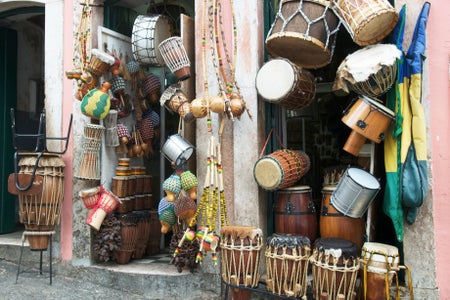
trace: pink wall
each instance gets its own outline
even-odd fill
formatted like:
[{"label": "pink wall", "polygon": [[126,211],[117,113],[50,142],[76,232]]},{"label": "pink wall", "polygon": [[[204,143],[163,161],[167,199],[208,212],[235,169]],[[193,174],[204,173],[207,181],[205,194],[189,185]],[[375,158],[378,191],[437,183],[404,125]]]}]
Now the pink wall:
[{"label": "pink wall", "polygon": [[440,299],[450,299],[450,285],[447,280],[450,276],[450,262],[448,258],[448,250],[450,246],[450,219],[448,213],[450,209],[449,189],[450,159],[450,128],[449,69],[450,47],[450,20],[448,11],[449,5],[448,0],[432,0],[427,30],[428,48],[427,58],[429,69],[429,88],[430,128],[431,162],[432,190],[434,209],[437,277],[440,294]]}]

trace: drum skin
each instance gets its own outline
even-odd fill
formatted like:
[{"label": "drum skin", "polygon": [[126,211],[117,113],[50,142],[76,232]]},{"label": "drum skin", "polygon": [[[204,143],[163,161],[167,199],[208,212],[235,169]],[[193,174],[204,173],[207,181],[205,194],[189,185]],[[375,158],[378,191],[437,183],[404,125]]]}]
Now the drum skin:
[{"label": "drum skin", "polygon": [[365,222],[364,218],[354,218],[348,217],[336,210],[330,202],[331,194],[335,190],[335,186],[325,186],[322,190],[322,201],[319,225],[320,233],[320,237],[325,238],[339,238],[351,241],[359,247],[362,247],[364,239],[365,226]]},{"label": "drum skin", "polygon": [[274,232],[278,234],[289,234],[305,236],[309,238],[313,243],[317,236],[317,219],[314,204],[311,198],[311,188],[308,186],[295,186],[290,188],[279,190],[277,194],[277,198],[274,205]]}]

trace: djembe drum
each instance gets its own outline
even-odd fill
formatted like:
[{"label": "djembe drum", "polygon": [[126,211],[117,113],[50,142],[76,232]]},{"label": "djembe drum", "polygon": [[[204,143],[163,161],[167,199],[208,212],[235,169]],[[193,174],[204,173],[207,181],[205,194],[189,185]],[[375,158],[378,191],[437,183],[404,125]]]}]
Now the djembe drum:
[{"label": "djembe drum", "polygon": [[[221,275],[224,282],[230,284],[237,286],[241,285],[245,287],[257,287],[260,277],[259,269],[262,244],[262,230],[258,228],[250,226],[223,226],[220,231],[221,241],[220,239],[221,262]],[[250,295],[250,291],[232,289],[236,297],[239,296],[239,299],[249,299]]]},{"label": "djembe drum", "polygon": [[186,96],[182,90],[173,86],[170,86],[165,90],[161,96],[160,101],[161,105],[164,105],[170,112],[178,114],[186,122],[190,122],[195,120],[191,112],[191,105]]},{"label": "djembe drum", "polygon": [[335,13],[331,8],[331,2],[323,0],[281,0],[279,10],[268,34],[266,40],[266,46],[269,53],[274,57],[283,57],[304,68],[318,68],[323,67],[330,63],[332,58],[336,41],[336,36],[341,23]]},{"label": "djembe drum", "polygon": [[82,149],[82,153],[78,164],[78,169],[74,177],[81,179],[94,180],[100,180],[101,177],[100,154],[102,137],[105,127],[101,125],[91,124],[86,124],[84,128],[83,144]]},{"label": "djembe drum", "polygon": [[334,238],[320,238],[315,241],[313,252],[309,259],[312,266],[312,271],[313,279],[312,283],[313,295],[316,299],[339,299],[352,300],[356,299],[356,293],[355,289],[360,265],[360,258],[359,260],[360,250],[356,244],[344,239]]},{"label": "djembe drum", "polygon": [[64,170],[65,164],[61,155],[45,153],[39,157],[39,153],[28,153],[21,154],[22,157],[18,163],[19,170],[18,174],[35,175],[41,176],[42,180],[41,187],[43,188],[37,193],[30,195],[26,193],[18,193],[19,205],[19,220],[25,227],[27,234],[30,250],[47,250],[51,236],[50,232],[54,231],[55,227],[60,223],[60,214],[64,193]]},{"label": "djembe drum", "polygon": [[79,196],[83,202],[84,206],[88,209],[87,215],[89,215],[96,205],[100,196],[101,188],[100,186],[99,186],[79,191]]},{"label": "djembe drum", "polygon": [[98,77],[102,76],[114,63],[115,62],[115,58],[107,53],[102,51],[98,49],[91,49],[91,54],[88,66],[87,67],[87,71]]},{"label": "djembe drum", "polygon": [[310,253],[310,241],[307,237],[292,235],[279,235],[275,234],[267,238],[265,251],[267,275],[266,281],[268,290],[275,294],[298,298],[306,296],[307,286],[307,277]]},{"label": "djembe drum", "polygon": [[182,38],[177,36],[173,36],[161,42],[158,46],[160,52],[166,64],[179,80],[182,81],[190,78],[190,62],[185,49]]},{"label": "djembe drum", "polygon": [[97,231],[99,230],[101,226],[103,221],[108,213],[112,213],[120,204],[119,198],[110,191],[103,188],[100,193],[99,199],[96,206],[88,216],[86,222],[90,227]]}]

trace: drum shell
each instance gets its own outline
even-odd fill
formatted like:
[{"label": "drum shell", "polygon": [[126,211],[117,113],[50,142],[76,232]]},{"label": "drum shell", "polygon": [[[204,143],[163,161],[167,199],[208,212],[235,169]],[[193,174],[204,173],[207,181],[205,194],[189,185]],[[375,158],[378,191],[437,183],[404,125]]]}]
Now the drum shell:
[{"label": "drum shell", "polygon": [[363,96],[357,99],[350,109],[344,112],[342,119],[343,122],[354,131],[374,142],[379,143],[384,140],[388,127],[394,122],[394,113],[374,100],[370,100],[369,98]]},{"label": "drum shell", "polygon": [[[308,69],[324,67],[331,62],[336,41],[336,35],[341,24],[335,12],[331,9],[330,2],[321,0],[301,1],[282,0],[280,3],[280,11],[286,19],[290,18],[297,10],[301,10],[310,20],[323,16],[325,17],[319,22],[313,22],[308,28],[308,21],[298,12],[288,23],[283,29],[284,22],[278,15],[271,27],[266,42],[266,47],[269,53],[275,57],[285,57],[300,66]],[[328,35],[325,23],[326,22],[330,32],[330,37]]]},{"label": "drum shell", "polygon": [[364,214],[373,200],[376,196],[380,189],[380,184],[374,176],[364,170],[357,168],[347,168],[347,169],[341,178],[335,190],[332,194],[330,200],[331,204],[340,212],[349,217],[356,218],[361,218]]},{"label": "drum shell", "polygon": [[128,196],[128,190],[129,176],[115,176],[112,178],[111,189],[112,193],[114,193],[117,197],[122,198]]},{"label": "drum shell", "polygon": [[329,186],[322,189],[322,200],[319,225],[320,233],[320,237],[325,238],[339,238],[351,241],[359,247],[362,247],[364,240],[365,226],[365,222],[364,218],[351,218],[346,216],[334,208],[331,204],[331,195],[336,188],[336,186]]},{"label": "drum shell", "polygon": [[312,243],[317,238],[317,216],[311,194],[313,192],[309,186],[298,186],[277,191],[277,198],[274,204],[274,232],[278,234],[289,234],[305,236],[309,238]]}]

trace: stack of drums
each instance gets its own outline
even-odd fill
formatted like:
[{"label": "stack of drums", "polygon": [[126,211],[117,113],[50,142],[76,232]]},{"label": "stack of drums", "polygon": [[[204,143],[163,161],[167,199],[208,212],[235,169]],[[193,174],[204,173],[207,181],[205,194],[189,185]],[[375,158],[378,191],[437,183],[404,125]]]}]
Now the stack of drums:
[{"label": "stack of drums", "polygon": [[152,183],[152,179],[151,175],[146,174],[146,168],[141,166],[135,166],[131,168],[132,172],[132,176],[134,176],[136,184],[135,192],[134,194],[135,198],[134,207],[133,209],[139,211],[137,210],[151,209],[153,204],[151,191],[152,191],[151,185]]},{"label": "stack of drums", "polygon": [[111,189],[112,193],[116,195],[120,200],[121,204],[119,206],[116,211],[120,213],[126,213],[132,211],[134,207],[134,202],[132,202],[131,197],[134,196],[135,183],[134,179],[131,175],[130,160],[129,158],[119,158],[115,176],[112,178]]}]

